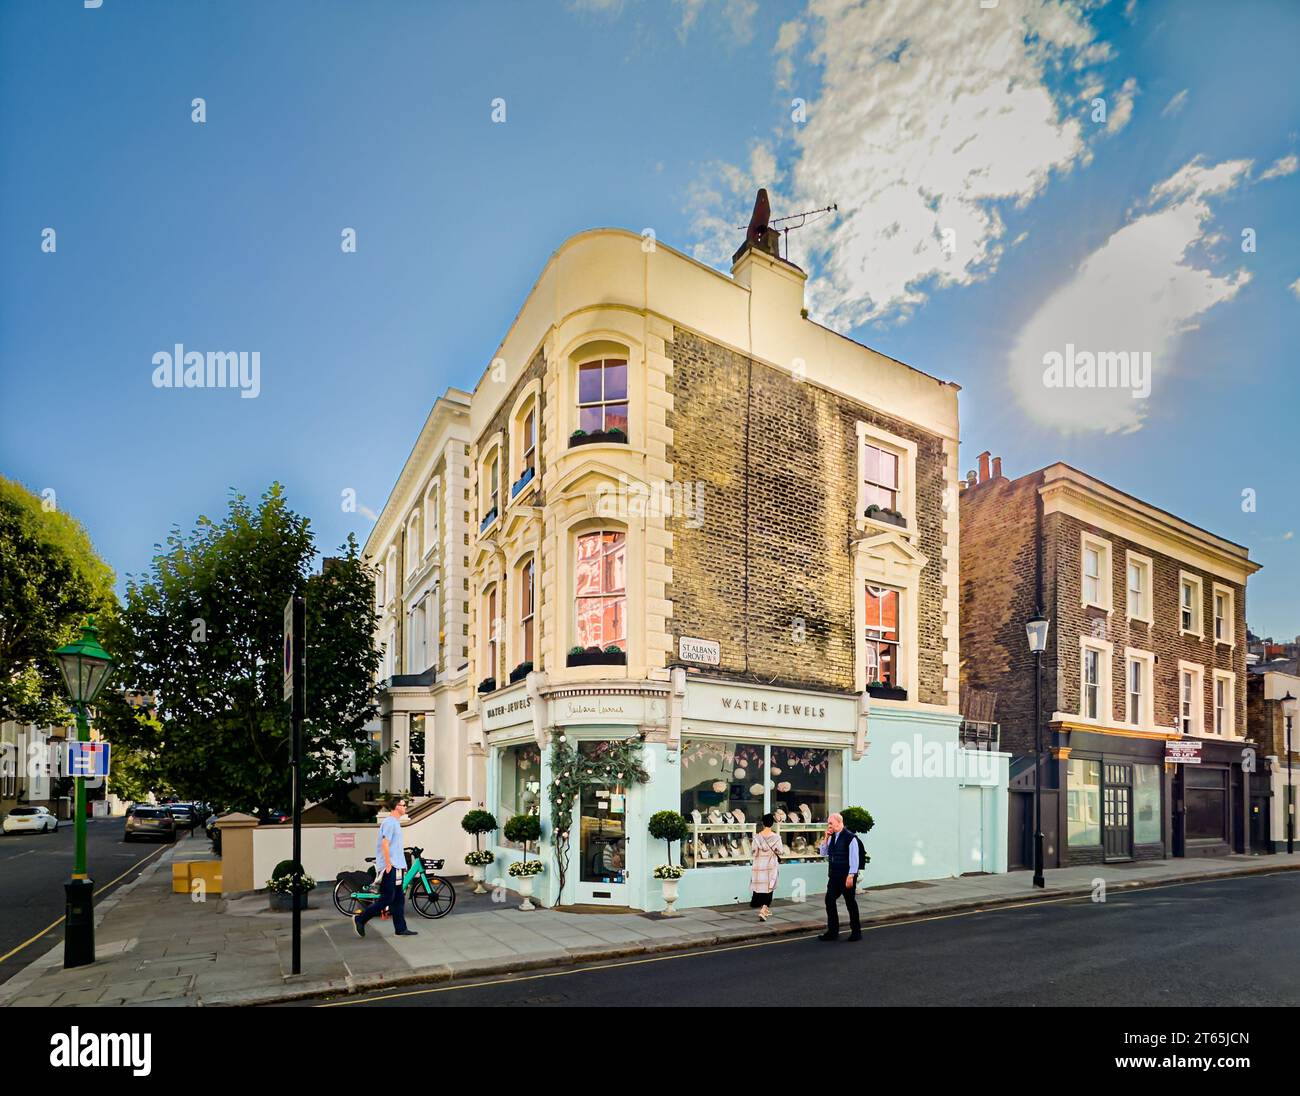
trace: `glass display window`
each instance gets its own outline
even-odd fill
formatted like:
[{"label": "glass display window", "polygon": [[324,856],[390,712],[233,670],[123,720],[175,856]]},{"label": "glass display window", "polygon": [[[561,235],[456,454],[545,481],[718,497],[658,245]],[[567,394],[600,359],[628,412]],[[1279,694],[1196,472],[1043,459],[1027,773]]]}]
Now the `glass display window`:
[{"label": "glass display window", "polygon": [[506,847],[522,849],[522,845],[508,841],[502,831],[508,819],[518,814],[541,814],[541,751],[535,743],[524,743],[502,748],[499,759],[499,787],[497,817],[501,827],[497,834],[498,843]]}]

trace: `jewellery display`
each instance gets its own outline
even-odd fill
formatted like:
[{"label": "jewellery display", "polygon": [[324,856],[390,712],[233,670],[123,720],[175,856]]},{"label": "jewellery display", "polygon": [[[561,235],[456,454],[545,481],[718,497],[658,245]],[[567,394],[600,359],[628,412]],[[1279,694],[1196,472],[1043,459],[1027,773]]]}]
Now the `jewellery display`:
[{"label": "jewellery display", "polygon": [[799,815],[792,811],[788,821],[778,824],[775,828],[779,833],[786,851],[783,861],[814,860],[826,859],[818,851],[825,824],[799,822]]},{"label": "jewellery display", "polygon": [[[715,809],[710,811],[710,822],[688,824],[689,835],[683,845],[683,861],[685,867],[716,865],[747,865],[752,861],[754,850],[752,839],[754,823],[723,821],[723,814]],[[825,823],[804,823],[799,820],[800,816],[792,811],[787,820],[778,822],[774,828],[784,848],[782,862],[817,860],[826,859],[817,851],[825,828]],[[726,812],[735,819],[738,811]]]}]

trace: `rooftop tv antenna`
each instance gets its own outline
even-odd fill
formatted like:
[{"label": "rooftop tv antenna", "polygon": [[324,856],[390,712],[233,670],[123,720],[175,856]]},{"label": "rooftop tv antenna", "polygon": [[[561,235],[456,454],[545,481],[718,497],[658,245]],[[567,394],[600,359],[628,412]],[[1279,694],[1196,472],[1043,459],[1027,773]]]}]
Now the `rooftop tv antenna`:
[{"label": "rooftop tv antenna", "polygon": [[[834,203],[826,207],[773,219],[764,219],[763,228],[771,228],[780,233],[783,240],[782,255],[778,256],[789,262],[788,249],[788,232],[804,227],[811,219],[815,220],[825,215],[838,211],[838,205]],[[762,213],[766,214],[766,192],[762,189],[759,202],[756,206],[755,219],[760,217],[759,204],[763,207]],[[736,226],[741,230],[754,231],[753,220],[749,226]]]}]

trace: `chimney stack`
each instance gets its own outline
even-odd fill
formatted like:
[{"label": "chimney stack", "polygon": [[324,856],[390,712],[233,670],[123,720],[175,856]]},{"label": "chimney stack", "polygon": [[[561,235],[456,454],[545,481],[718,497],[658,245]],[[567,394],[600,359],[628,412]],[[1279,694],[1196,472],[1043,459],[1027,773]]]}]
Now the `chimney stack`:
[{"label": "chimney stack", "polygon": [[967,472],[966,482],[968,487],[972,487],[976,485],[976,473],[973,469]]},{"label": "chimney stack", "polygon": [[979,473],[978,482],[982,484],[988,481],[990,469],[989,466],[990,452],[985,450],[978,456]]},{"label": "chimney stack", "polygon": [[992,465],[992,476],[995,478],[1002,478],[1002,458],[999,456],[993,458]]}]

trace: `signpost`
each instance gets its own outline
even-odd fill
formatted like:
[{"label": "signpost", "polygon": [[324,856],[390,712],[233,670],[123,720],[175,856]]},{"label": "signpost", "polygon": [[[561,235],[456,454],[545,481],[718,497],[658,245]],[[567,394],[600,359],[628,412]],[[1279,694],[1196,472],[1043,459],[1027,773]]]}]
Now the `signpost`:
[{"label": "signpost", "polygon": [[720,666],[720,645],[717,641],[685,636],[679,636],[679,658],[683,661],[712,666]]},{"label": "signpost", "polygon": [[305,706],[305,602],[302,596],[294,595],[285,604],[283,650],[284,697],[291,705],[292,841],[292,859],[294,866],[292,920],[292,974],[301,974],[301,824],[302,802],[301,763],[302,725]]},{"label": "signpost", "polygon": [[72,740],[65,742],[62,776],[66,777],[98,779],[109,777],[111,746],[108,742]]}]

